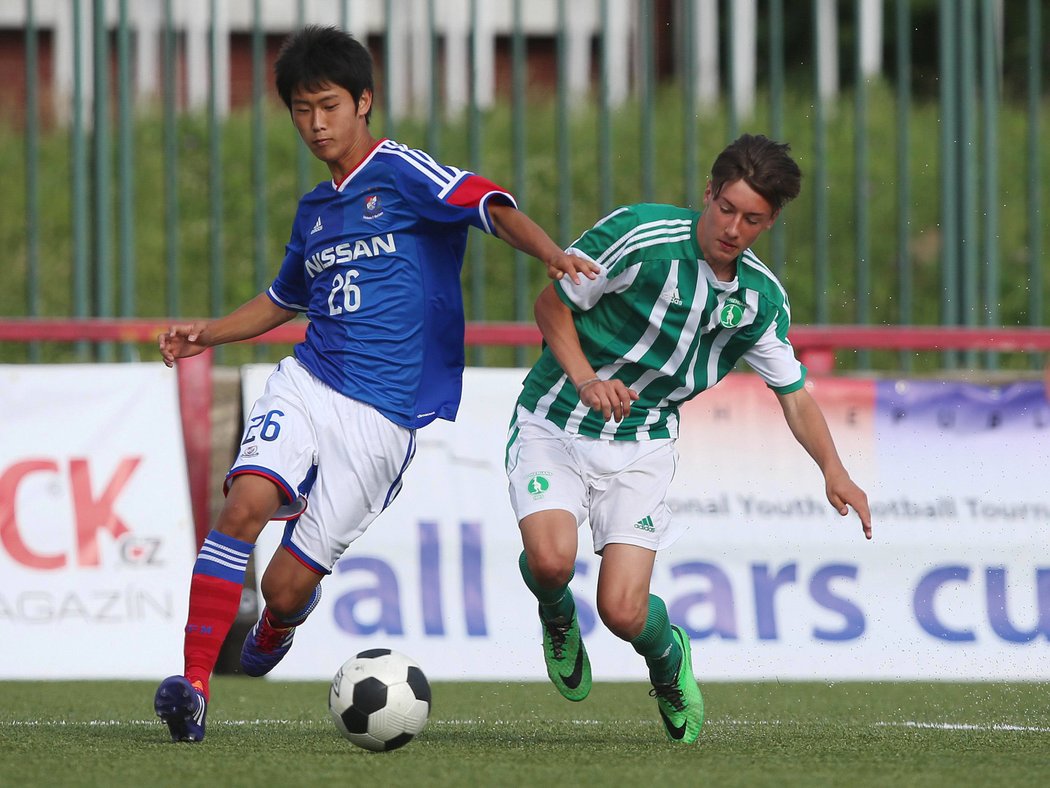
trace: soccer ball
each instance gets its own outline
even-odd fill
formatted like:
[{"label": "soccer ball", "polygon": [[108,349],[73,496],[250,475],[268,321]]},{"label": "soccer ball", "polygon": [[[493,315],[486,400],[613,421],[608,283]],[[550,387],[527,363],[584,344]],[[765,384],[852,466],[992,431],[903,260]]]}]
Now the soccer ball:
[{"label": "soccer ball", "polygon": [[329,695],[329,709],[336,726],[343,736],[359,747],[374,751],[392,750],[405,745],[425,727],[432,703],[430,685],[419,665],[403,654],[387,649],[370,649],[360,653],[343,664],[333,679]]}]

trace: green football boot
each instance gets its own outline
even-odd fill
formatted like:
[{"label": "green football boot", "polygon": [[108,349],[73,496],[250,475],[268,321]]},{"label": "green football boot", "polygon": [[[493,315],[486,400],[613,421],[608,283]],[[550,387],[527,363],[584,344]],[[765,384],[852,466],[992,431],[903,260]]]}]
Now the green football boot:
[{"label": "green football boot", "polygon": [[568,622],[547,621],[540,617],[543,625],[543,647],[548,676],[560,693],[569,701],[582,701],[589,694],[592,684],[590,663],[581,636],[576,611]]},{"label": "green football boot", "polygon": [[671,684],[654,683],[650,695],[656,698],[660,715],[669,740],[691,744],[697,741],[704,719],[704,706],[703,699],[692,670],[690,643],[688,636],[678,627],[672,625],[672,636],[680,646],[682,653],[682,659],[675,679]]}]

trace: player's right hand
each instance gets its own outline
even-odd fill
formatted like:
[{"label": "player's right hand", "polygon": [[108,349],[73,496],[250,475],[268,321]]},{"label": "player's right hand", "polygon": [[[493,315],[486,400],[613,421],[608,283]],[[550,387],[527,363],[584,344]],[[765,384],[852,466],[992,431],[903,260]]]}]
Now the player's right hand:
[{"label": "player's right hand", "polygon": [[605,421],[614,418],[618,423],[629,415],[632,402],[640,398],[638,393],[628,387],[621,381],[617,379],[599,380],[583,387],[579,394],[581,402],[594,410],[601,412]]},{"label": "player's right hand", "polygon": [[207,345],[199,342],[200,334],[206,324],[205,322],[197,322],[192,324],[172,325],[167,332],[158,335],[158,345],[163,360],[167,367],[173,367],[176,359],[189,357],[197,355],[206,349]]},{"label": "player's right hand", "polygon": [[842,473],[830,474],[826,477],[826,492],[828,500],[841,516],[846,516],[851,508],[855,511],[861,522],[863,532],[866,539],[871,540],[872,536],[871,514],[867,494],[842,469]]},{"label": "player's right hand", "polygon": [[551,280],[558,281],[567,275],[574,284],[580,284],[579,273],[592,280],[596,278],[601,269],[594,263],[581,256],[569,254],[560,251],[553,257],[545,261],[548,276]]}]

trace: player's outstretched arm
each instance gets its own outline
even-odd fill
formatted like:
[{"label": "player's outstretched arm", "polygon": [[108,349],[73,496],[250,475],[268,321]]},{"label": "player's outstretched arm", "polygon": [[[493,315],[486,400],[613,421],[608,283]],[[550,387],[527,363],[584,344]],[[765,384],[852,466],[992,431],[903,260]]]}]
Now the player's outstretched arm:
[{"label": "player's outstretched arm", "polygon": [[196,356],[208,347],[242,340],[258,336],[290,320],[297,313],[277,306],[266,294],[262,293],[224,317],[209,321],[197,321],[192,323],[172,325],[168,332],[158,335],[158,345],[164,363],[169,367],[173,366],[176,359]]},{"label": "player's outstretched arm", "polygon": [[861,522],[866,539],[872,539],[871,515],[866,494],[850,477],[842,463],[820,407],[804,388],[791,393],[778,396],[786,420],[794,436],[815,461],[824,475],[827,499],[842,516],[847,515],[850,507],[856,512]]},{"label": "player's outstretched arm", "polygon": [[545,264],[549,278],[559,280],[568,275],[574,284],[579,284],[580,272],[591,279],[596,278],[599,268],[590,261],[564,252],[549,236],[543,229],[524,213],[509,205],[499,204],[490,206],[489,213],[498,236],[511,246],[536,258]]}]

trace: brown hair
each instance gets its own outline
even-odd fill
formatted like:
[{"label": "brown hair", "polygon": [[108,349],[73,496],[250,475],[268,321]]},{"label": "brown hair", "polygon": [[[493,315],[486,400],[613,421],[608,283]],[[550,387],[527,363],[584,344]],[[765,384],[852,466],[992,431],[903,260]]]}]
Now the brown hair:
[{"label": "brown hair", "polygon": [[762,135],[743,134],[719,154],[711,169],[711,181],[712,193],[716,198],[725,184],[742,180],[769,203],[775,213],[800,193],[801,172],[797,164],[788,154],[789,144],[775,142]]}]

